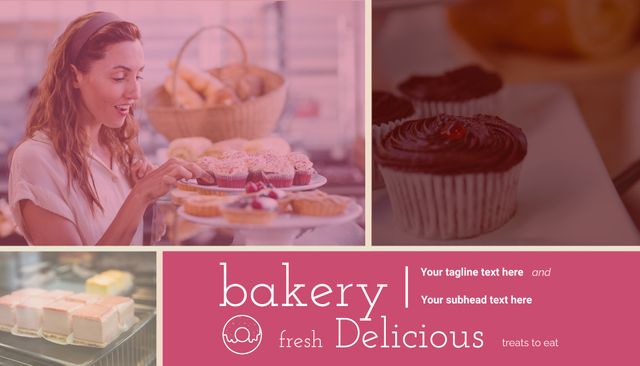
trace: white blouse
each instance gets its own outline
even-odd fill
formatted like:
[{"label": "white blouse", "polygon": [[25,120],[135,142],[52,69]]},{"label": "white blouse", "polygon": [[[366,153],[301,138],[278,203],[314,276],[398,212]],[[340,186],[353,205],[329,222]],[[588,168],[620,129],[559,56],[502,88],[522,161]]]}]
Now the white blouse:
[{"label": "white blouse", "polygon": [[[90,206],[83,193],[74,186],[69,185],[66,169],[56,152],[48,136],[42,132],[37,132],[34,137],[23,142],[15,151],[12,158],[9,179],[9,203],[20,232],[29,240],[25,232],[19,202],[26,199],[31,201],[36,205],[71,221],[76,227],[84,245],[95,245],[106,231],[124,202],[131,189],[127,179],[119,169],[112,170],[95,156],[89,156],[89,168],[94,180],[99,200],[103,207],[103,211],[98,208],[92,213]],[[140,223],[132,241],[132,245],[141,245],[143,238],[142,223]]]}]

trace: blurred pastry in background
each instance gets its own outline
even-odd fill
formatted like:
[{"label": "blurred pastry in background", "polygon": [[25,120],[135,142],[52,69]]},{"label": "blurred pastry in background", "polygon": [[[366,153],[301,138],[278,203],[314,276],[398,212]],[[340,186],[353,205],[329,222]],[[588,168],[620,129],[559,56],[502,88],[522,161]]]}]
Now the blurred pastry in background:
[{"label": "blurred pastry in background", "polygon": [[90,278],[85,281],[85,291],[90,294],[107,295],[119,295],[129,293],[133,287],[133,277],[131,273],[117,270],[109,270],[101,273]]},{"label": "blurred pastry in background", "polygon": [[234,138],[213,143],[203,154],[203,156],[208,156],[216,158],[221,158],[223,153],[226,151],[233,150],[241,151],[244,150],[246,143],[247,145],[248,140],[243,138]]},{"label": "blurred pastry in background", "polygon": [[264,94],[265,92],[265,83],[263,79],[257,75],[248,72],[246,68],[242,65],[228,65],[218,70],[218,77],[226,84],[233,88],[241,101],[246,101]]},{"label": "blurred pastry in background", "polygon": [[277,155],[283,155],[287,154],[291,152],[291,148],[288,142],[284,139],[277,135],[273,135],[267,137],[251,140],[244,145],[243,150],[249,154],[257,154],[262,152],[269,151]]},{"label": "blurred pastry in background", "polygon": [[185,81],[194,91],[198,93],[204,98],[206,106],[219,106],[230,105],[238,102],[238,97],[233,89],[228,86],[218,78],[189,64],[182,61],[176,70],[176,60],[171,60],[169,64],[170,69],[177,73],[179,78]]},{"label": "blurred pastry in background", "polygon": [[449,7],[449,19],[454,29],[474,46],[481,48],[513,49],[564,56],[603,57],[615,54],[629,48],[636,40],[640,10],[640,3],[636,0],[608,0],[594,1],[572,0],[464,0]]},{"label": "blurred pastry in background", "polygon": [[419,116],[425,118],[444,113],[460,116],[472,116],[478,114],[498,114],[498,93],[502,90],[503,82],[499,75],[488,71],[477,65],[466,65],[439,75],[413,75],[399,84],[398,88],[403,95],[411,100]]},{"label": "blurred pastry in background", "polygon": [[169,95],[173,95],[175,90],[175,96],[177,104],[181,108],[187,109],[200,108],[204,107],[205,103],[204,99],[196,92],[191,89],[187,82],[180,78],[175,78],[175,87],[174,84],[174,78],[170,74],[165,80],[163,86]]},{"label": "blurred pastry in background", "polygon": [[177,158],[193,162],[197,161],[197,159],[203,155],[213,144],[210,140],[204,137],[189,137],[185,138],[179,138],[170,142],[168,149],[168,156],[171,158]]}]

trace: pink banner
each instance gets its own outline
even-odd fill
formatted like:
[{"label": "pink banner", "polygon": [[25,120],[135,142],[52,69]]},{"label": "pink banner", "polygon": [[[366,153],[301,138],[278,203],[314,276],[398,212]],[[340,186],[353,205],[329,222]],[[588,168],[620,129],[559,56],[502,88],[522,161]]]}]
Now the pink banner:
[{"label": "pink banner", "polygon": [[318,365],[322,364],[419,365],[429,364],[520,365],[636,365],[639,357],[637,331],[640,327],[640,292],[638,288],[640,253],[560,252],[511,253],[401,252],[307,252],[289,253],[165,252],[164,257],[164,365],[245,364]]}]

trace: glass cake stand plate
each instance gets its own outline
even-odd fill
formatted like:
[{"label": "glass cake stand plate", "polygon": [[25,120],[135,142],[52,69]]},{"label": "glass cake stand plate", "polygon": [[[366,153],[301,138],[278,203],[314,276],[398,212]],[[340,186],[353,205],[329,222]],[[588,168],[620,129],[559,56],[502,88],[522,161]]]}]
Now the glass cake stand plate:
[{"label": "glass cake stand plate", "polygon": [[305,229],[327,226],[331,226],[338,225],[352,221],[359,217],[363,211],[361,206],[352,202],[341,215],[323,217],[288,214],[281,214],[269,224],[236,224],[230,223],[224,218],[220,216],[216,217],[202,217],[190,215],[185,212],[183,206],[178,209],[178,215],[184,219],[195,223],[207,225],[216,228],[225,228],[234,230],[234,244],[243,245],[288,245],[292,244],[295,238]]},{"label": "glass cake stand plate", "polygon": [[59,345],[41,338],[26,338],[13,335],[7,332],[0,332],[0,365],[7,365],[60,366],[111,366],[134,365],[146,365],[155,360],[156,353],[155,346],[155,320],[156,316],[155,308],[147,306],[135,304],[135,314],[140,320],[105,348],[99,348],[69,345]]},{"label": "glass cake stand plate", "polygon": [[588,131],[573,97],[568,90],[558,84],[546,83],[527,83],[507,87],[502,102],[504,119],[524,130],[528,141],[528,152],[521,172],[518,193],[518,208],[514,217],[503,226],[494,231],[472,238],[460,240],[434,240],[418,238],[410,235],[395,223],[392,208],[386,191],[376,191],[373,198],[372,223],[372,241],[374,245],[636,245],[640,243],[639,235],[612,183],[604,164]]},{"label": "glass cake stand plate", "polygon": [[[281,188],[276,188],[285,191],[301,191],[312,190],[321,187],[327,183],[327,178],[323,176],[318,174],[313,174],[309,183],[310,184],[305,185],[293,186]],[[208,186],[196,184],[194,180],[191,180],[186,184],[196,187],[200,189],[218,192],[237,193],[245,192],[245,188],[230,188],[215,186]]]}]

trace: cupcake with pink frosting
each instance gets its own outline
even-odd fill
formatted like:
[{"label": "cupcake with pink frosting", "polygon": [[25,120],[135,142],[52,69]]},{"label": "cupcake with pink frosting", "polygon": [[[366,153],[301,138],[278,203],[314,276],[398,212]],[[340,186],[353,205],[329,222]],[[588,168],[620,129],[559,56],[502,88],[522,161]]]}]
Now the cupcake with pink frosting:
[{"label": "cupcake with pink frosting", "polygon": [[315,173],[315,169],[313,168],[313,164],[310,160],[305,154],[294,152],[287,154],[287,158],[292,165],[294,169],[294,174],[293,185],[309,185],[312,175]]},{"label": "cupcake with pink frosting", "polygon": [[244,188],[246,184],[248,176],[248,169],[243,159],[228,159],[226,160],[221,160],[212,165],[212,167],[218,186],[226,188]]},{"label": "cupcake with pink frosting", "polygon": [[262,173],[267,182],[278,188],[290,187],[293,183],[295,172],[293,165],[289,161],[286,156],[265,156],[265,164]]},{"label": "cupcake with pink frosting", "polygon": [[248,170],[248,176],[247,181],[256,183],[261,181],[265,181],[265,178],[263,176],[263,171],[265,164],[265,157],[258,155],[251,155],[244,160]]},{"label": "cupcake with pink frosting", "polygon": [[200,158],[197,162],[198,166],[204,170],[208,174],[197,179],[197,183],[201,185],[212,186],[216,184],[215,174],[212,167],[219,161],[217,159],[207,156]]}]

